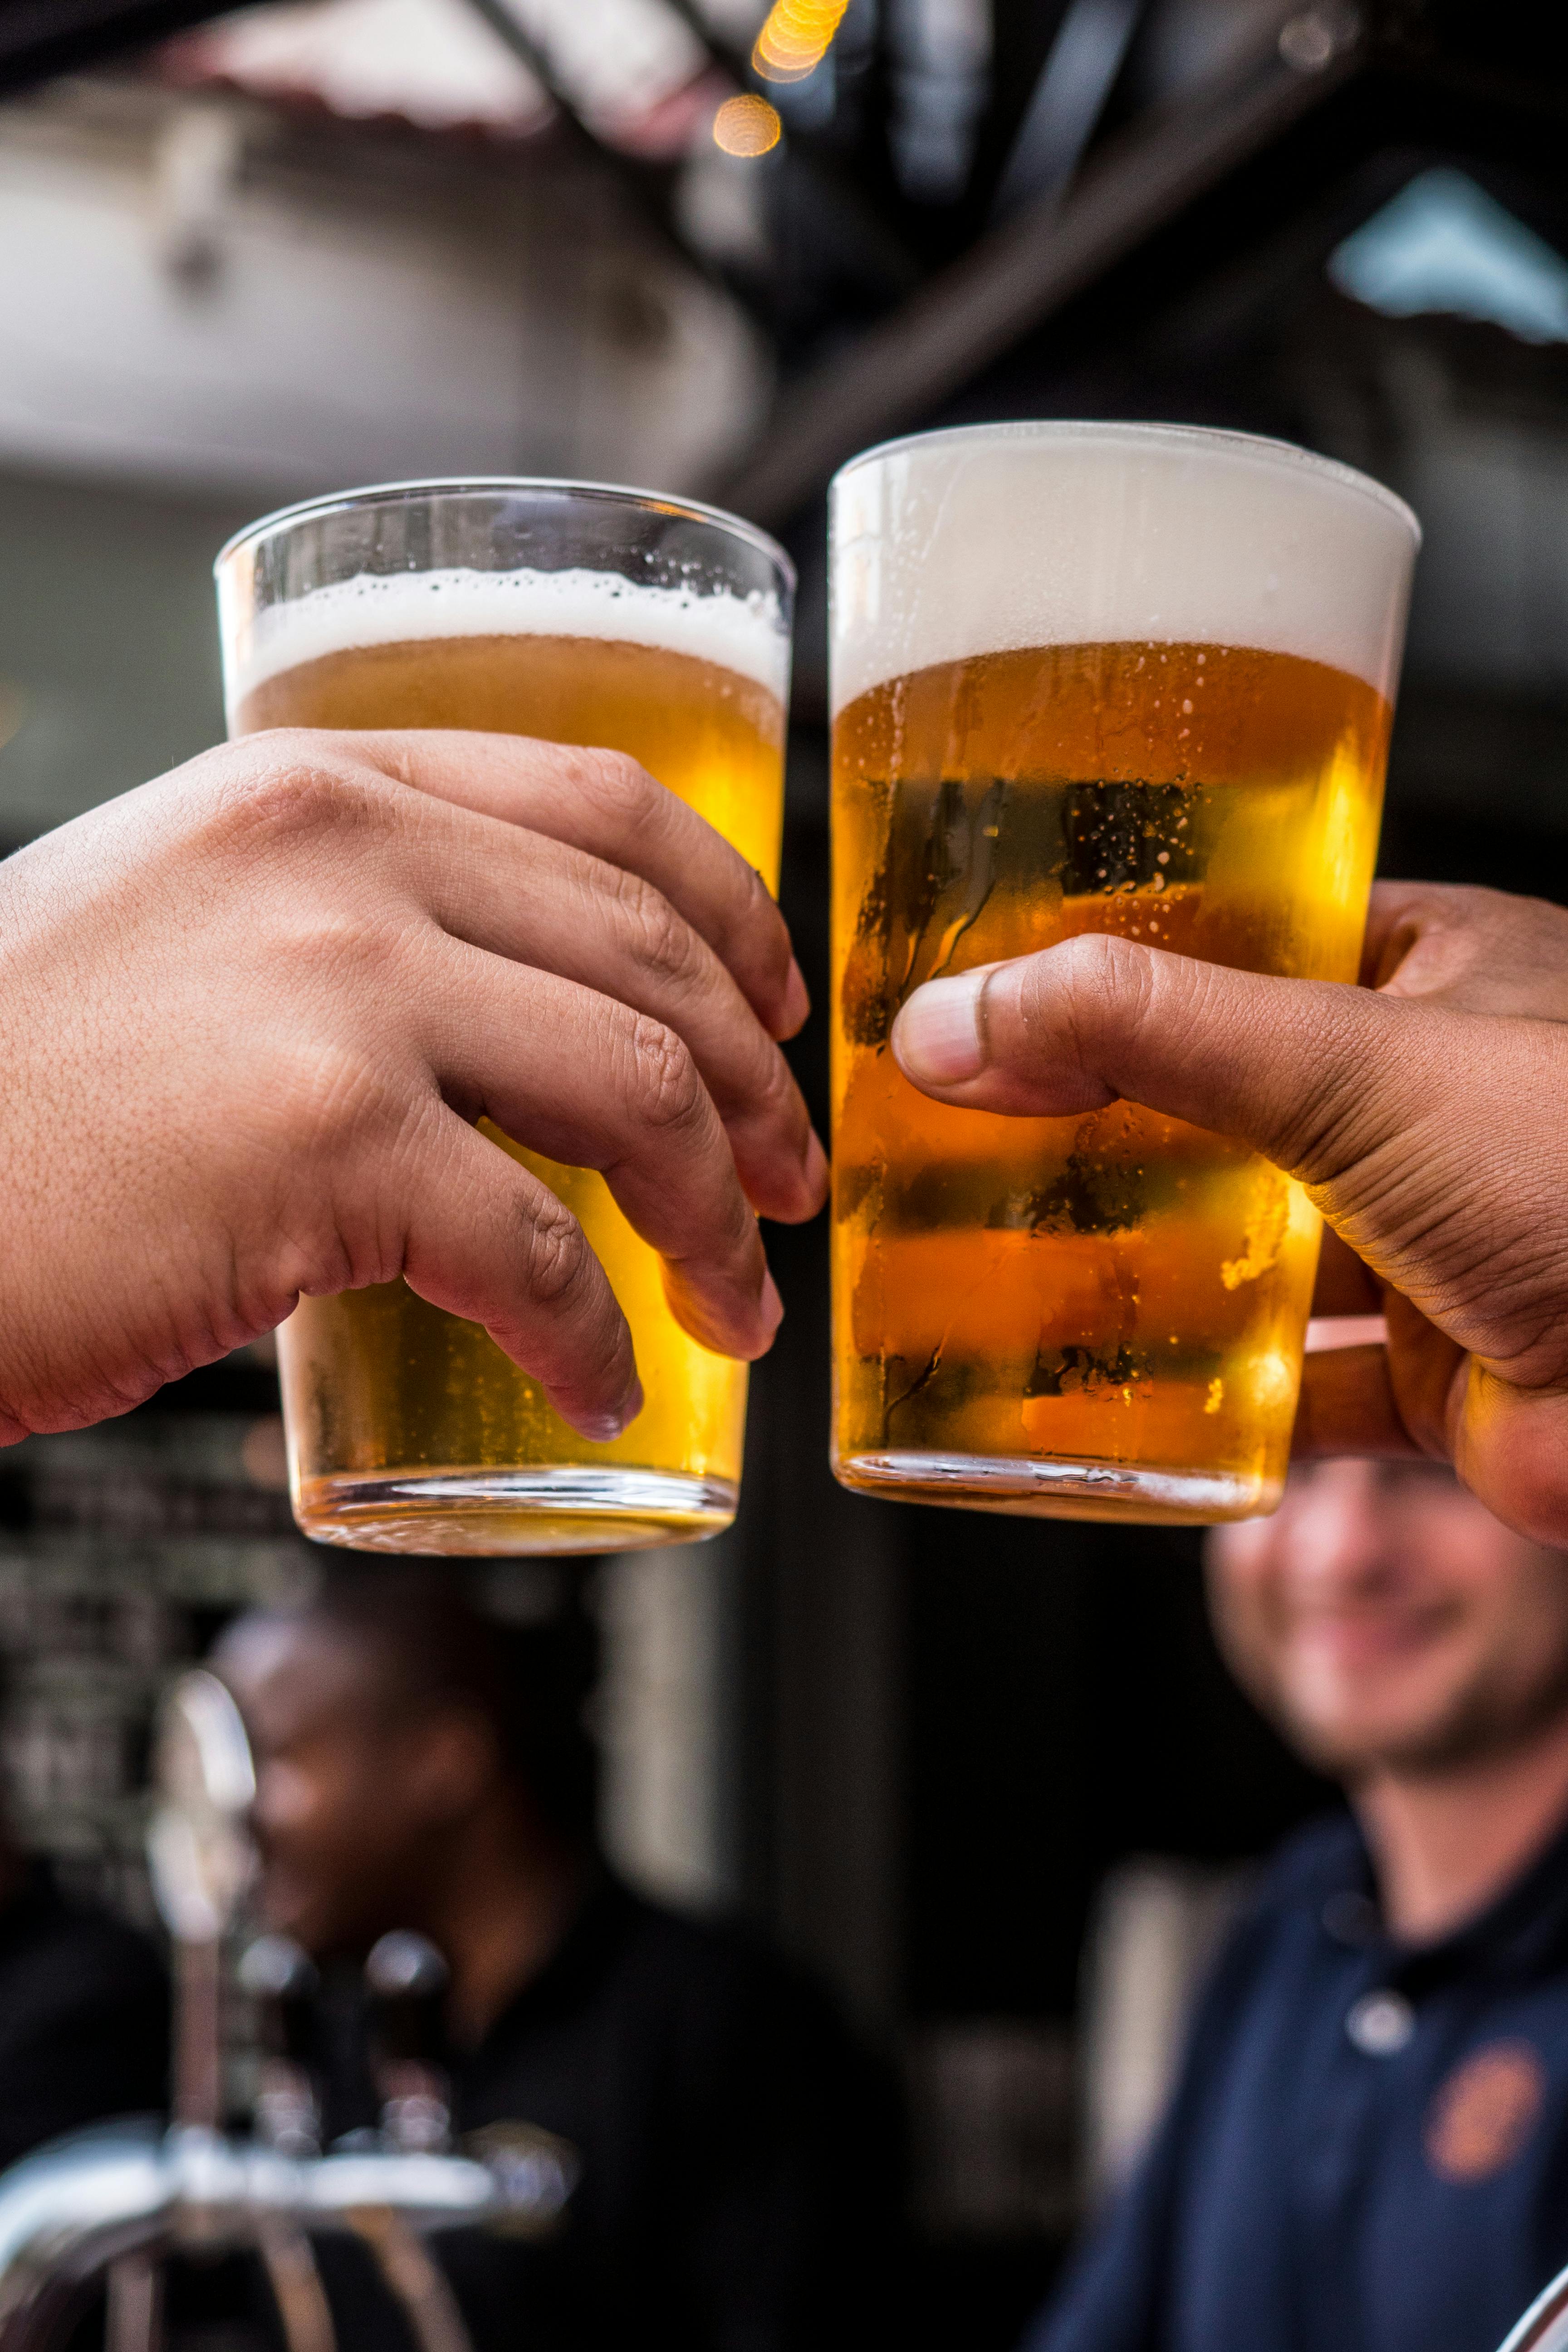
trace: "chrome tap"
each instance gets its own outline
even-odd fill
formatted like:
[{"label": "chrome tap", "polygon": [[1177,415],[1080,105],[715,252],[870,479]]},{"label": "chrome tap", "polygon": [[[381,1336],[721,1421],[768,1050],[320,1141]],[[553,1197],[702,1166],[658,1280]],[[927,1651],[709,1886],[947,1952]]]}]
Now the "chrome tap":
[{"label": "chrome tap", "polygon": [[418,2234],[496,2221],[543,2229],[557,2219],[571,2188],[569,2165],[549,2149],[500,2168],[463,2157],[366,2152],[292,2160],[259,2145],[187,2126],[163,2134],[124,2124],[79,2134],[22,2160],[0,2178],[0,2352],[42,2352],[70,2317],[79,2295],[121,2258],[195,2249],[259,2249],[268,2224],[288,2224],[308,2236],[322,2231],[356,2231],[364,2213],[389,2212]]},{"label": "chrome tap", "polygon": [[[577,2175],[574,2151],[547,2133],[523,2134],[482,2160],[449,2151],[445,2085],[432,2062],[412,2048],[404,2063],[424,2071],[389,2080],[377,2146],[317,2155],[320,2117],[298,2021],[310,1964],[298,1948],[267,1938],[241,1968],[244,1988],[272,2011],[255,2137],[222,2133],[221,1949],[254,1868],[246,1817],[256,1786],[247,1738],[232,1698],[216,1677],[196,1670],[174,1685],[160,1718],[155,1772],[160,1793],[148,1838],[154,1890],[175,1950],[174,2122],[165,2133],[150,2122],[106,2124],[43,2148],[0,2174],[0,2352],[51,2352],[94,2284],[110,2282],[109,2352],[158,2352],[157,2263],[184,2250],[252,2250],[266,2263],[291,2352],[332,2352],[332,2327],[310,2244],[322,2231],[352,2231],[371,2245],[425,2352],[465,2352],[466,2335],[444,2276],[423,2242],[434,2232],[493,2222],[512,2233],[546,2232],[559,2219]],[[381,2002],[430,1995],[432,1948],[406,1937],[371,1990]]]}]

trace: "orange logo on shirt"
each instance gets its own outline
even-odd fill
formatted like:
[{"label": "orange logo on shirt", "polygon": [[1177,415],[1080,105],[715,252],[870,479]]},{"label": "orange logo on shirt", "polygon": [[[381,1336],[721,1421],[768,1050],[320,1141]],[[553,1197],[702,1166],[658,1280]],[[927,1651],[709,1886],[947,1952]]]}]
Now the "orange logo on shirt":
[{"label": "orange logo on shirt", "polygon": [[1525,2041],[1499,2041],[1483,2046],[1457,2066],[1432,2097],[1424,2140],[1428,2162],[1440,2178],[1457,2184],[1483,2179],[1505,2167],[1521,2148],[1542,2107],[1546,2072],[1537,2049]]}]

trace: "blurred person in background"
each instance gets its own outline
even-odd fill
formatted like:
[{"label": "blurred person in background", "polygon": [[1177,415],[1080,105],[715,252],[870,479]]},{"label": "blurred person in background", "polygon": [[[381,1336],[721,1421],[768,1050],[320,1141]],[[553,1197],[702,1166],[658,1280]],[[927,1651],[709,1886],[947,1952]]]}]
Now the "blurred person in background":
[{"label": "blurred person in background", "polygon": [[1286,1843],[1223,1949],[1198,2008],[1171,2105],[1154,2144],[1028,2340],[1028,2352],[1489,2352],[1568,2256],[1568,1558],[1508,1530],[1437,1464],[1337,1460],[1296,1471],[1278,1516],[1213,1530],[1206,1552],[1211,1609],[1221,1648],[1247,1691],[1308,1760],[1342,1780],[1350,1805]]},{"label": "blurred person in background", "polygon": [[[541,2245],[473,2232],[441,2240],[441,2252],[479,2352],[526,2342],[532,2352],[670,2347],[684,2352],[817,2352],[872,2341],[885,2324],[896,2273],[903,2181],[895,2097],[817,1989],[737,1926],[697,1923],[639,1898],[611,1875],[595,1844],[595,1759],[584,1722],[593,1643],[580,1618],[534,1627],[499,1622],[465,1603],[449,1576],[378,1568],[331,1576],[310,1609],[246,1616],[226,1633],[213,1661],[237,1696],[256,1749],[256,1823],[267,1925],[297,1939],[324,1966],[357,1962],[388,1929],[414,1929],[432,1940],[451,1967],[447,2023],[456,2136],[512,2120],[543,2127],[571,2143],[584,2168],[563,2230]],[[324,2120],[328,2137],[374,2121],[377,2106],[357,2036],[329,2006]],[[344,2352],[405,2339],[368,2273],[353,2280],[340,2263],[330,2275]]]},{"label": "blurred person in background", "polygon": [[96,1905],[67,1899],[47,1863],[25,1853],[0,1808],[0,2168],[62,2134],[108,2118],[165,2110],[169,2078],[168,1990],[153,1941]]}]

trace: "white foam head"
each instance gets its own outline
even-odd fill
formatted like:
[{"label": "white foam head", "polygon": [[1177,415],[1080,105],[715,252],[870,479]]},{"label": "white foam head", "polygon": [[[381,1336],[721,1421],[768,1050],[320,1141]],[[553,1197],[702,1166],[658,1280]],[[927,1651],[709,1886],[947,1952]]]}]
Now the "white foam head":
[{"label": "white foam head", "polygon": [[1352,470],[1268,439],[1184,427],[1033,422],[959,429],[887,445],[854,461],[837,477],[832,492],[831,650],[833,713],[890,678],[984,653],[1072,643],[1194,642],[1298,654],[1362,677],[1392,698],[1420,528],[1402,500]]},{"label": "white foam head", "polygon": [[658,648],[705,660],[755,681],[783,701],[787,691],[790,647],[777,598],[770,592],[746,595],[639,584],[615,573],[587,570],[488,572],[453,569],[388,574],[362,574],[259,611],[225,612],[225,677],[230,724],[245,698],[269,677],[329,655],[376,645],[481,635],[583,637]]}]

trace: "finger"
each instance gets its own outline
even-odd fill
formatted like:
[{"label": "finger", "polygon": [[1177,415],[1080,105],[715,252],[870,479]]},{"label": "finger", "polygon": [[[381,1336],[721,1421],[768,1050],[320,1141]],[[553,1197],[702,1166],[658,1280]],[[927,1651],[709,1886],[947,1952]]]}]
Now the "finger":
[{"label": "finger", "polygon": [[1461,903],[1474,896],[1468,888],[1399,880],[1379,880],[1372,886],[1359,979],[1366,987],[1385,988],[1422,941],[1440,938],[1457,941],[1464,937]]},{"label": "finger", "polygon": [[1082,1114],[1123,1097],[1159,1111],[1247,1141],[1294,1175],[1321,1183],[1401,1129],[1441,1094],[1451,1067],[1450,1015],[1351,986],[1278,978],[1207,964],[1104,934],[1086,934],[1029,957],[924,984],[903,1006],[892,1028],[892,1050],[906,1076],[938,1101],[1026,1117]]},{"label": "finger", "polygon": [[1391,1287],[1384,1292],[1391,1382],[1401,1420],[1421,1451],[1438,1458],[1451,1458],[1456,1432],[1458,1400],[1465,1391],[1467,1350],[1437,1328],[1411,1301]]},{"label": "finger", "polygon": [[1311,1309],[1314,1318],[1353,1317],[1384,1313],[1384,1287],[1364,1263],[1331,1226],[1324,1226]]},{"label": "finger", "polygon": [[1421,1452],[1405,1425],[1395,1400],[1386,1347],[1363,1345],[1321,1350],[1307,1355],[1292,1440],[1292,1457],[1298,1460],[1342,1456],[1413,1456]]},{"label": "finger", "polygon": [[809,1013],[809,1001],[783,918],[761,877],[704,819],[626,754],[491,734],[424,730],[343,735],[340,741],[391,778],[449,803],[537,832],[637,875],[664,894],[721,959],[771,1036],[795,1035]]},{"label": "finger", "polygon": [[1455,1399],[1455,1464],[1464,1481],[1494,1515],[1519,1532],[1551,1549],[1568,1549],[1568,1396],[1559,1390],[1522,1392],[1471,1359]]},{"label": "finger", "polygon": [[1381,1297],[1387,1334],[1385,1344],[1311,1348],[1306,1358],[1292,1451],[1301,1456],[1416,1454],[1443,1460],[1451,1456],[1455,1396],[1463,1390],[1464,1352],[1396,1291],[1384,1287]]},{"label": "finger", "polygon": [[815,1216],[826,1196],[828,1164],[784,1056],[760,1024],[721,958],[653,885],[583,852],[488,820],[475,839],[472,819],[443,811],[450,819],[440,857],[422,860],[423,898],[438,922],[452,935],[489,952],[542,968],[616,999],[677,1031],[688,1045],[729,1138],[742,1187],[756,1212],[790,1223]]},{"label": "finger", "polygon": [[666,1292],[678,1320],[698,1341],[721,1354],[751,1360],[767,1351],[782,1315],[757,1226],[739,1181],[728,1140],[689,1050],[673,1031],[616,1000],[537,969],[511,965],[442,936],[432,955],[423,1009],[426,1048],[447,1097],[466,1118],[489,1117],[510,1138],[552,1160],[600,1171],[631,1225],[663,1258]]},{"label": "finger", "polygon": [[538,1177],[445,1109],[432,1123],[426,1150],[411,1157],[404,1272],[410,1287],[437,1307],[481,1325],[506,1354],[542,1383],[554,1410],[584,1436],[603,1443],[617,1435],[640,1410],[643,1401],[629,1330],[608,1281],[576,1221]]},{"label": "finger", "polygon": [[1568,1019],[1568,912],[1549,903],[1477,887],[1390,882],[1374,885],[1361,974],[1364,983],[1400,996],[1441,996],[1446,1003],[1468,1012]]},{"label": "finger", "polygon": [[1534,1158],[1520,1156],[1521,1106],[1555,1096],[1568,1077],[1568,1029],[1554,1023],[1494,1019],[1348,985],[1291,980],[1209,965],[1105,934],[1088,934],[990,971],[927,983],[909,999],[892,1030],[893,1052],[910,1080],[941,1102],[1016,1115],[1082,1115],[1120,1097],[1247,1142],[1305,1184],[1317,1205],[1374,1272],[1506,1376],[1527,1387],[1556,1383],[1563,1362],[1559,1323],[1542,1305],[1556,1294],[1558,1156],[1551,1138]]}]

